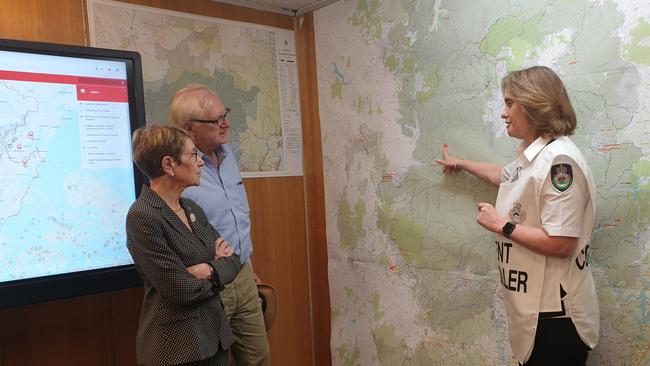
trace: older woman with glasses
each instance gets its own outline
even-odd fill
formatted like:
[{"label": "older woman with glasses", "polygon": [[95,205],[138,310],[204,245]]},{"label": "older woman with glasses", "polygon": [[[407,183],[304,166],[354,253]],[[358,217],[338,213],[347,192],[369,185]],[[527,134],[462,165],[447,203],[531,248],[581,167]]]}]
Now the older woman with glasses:
[{"label": "older woman with glasses", "polygon": [[187,187],[199,185],[203,160],[198,156],[196,148],[186,132],[175,127],[154,126],[144,129],[138,129],[133,136],[134,161],[138,167],[150,180],[150,186],[144,185],[139,197],[129,210],[127,217],[127,244],[145,288],[137,336],[137,359],[139,364],[150,365],[226,365],[228,357],[227,350],[234,341],[219,294],[226,284],[234,279],[240,269],[240,260],[228,243],[224,241],[208,222],[202,209],[192,201],[181,197],[181,192]]}]

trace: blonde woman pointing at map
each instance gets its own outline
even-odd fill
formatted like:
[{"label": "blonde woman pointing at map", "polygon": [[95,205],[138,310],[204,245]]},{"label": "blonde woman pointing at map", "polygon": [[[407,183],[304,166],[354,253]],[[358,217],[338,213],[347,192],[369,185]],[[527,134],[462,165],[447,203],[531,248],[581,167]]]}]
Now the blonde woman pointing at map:
[{"label": "blonde woman pointing at map", "polygon": [[443,159],[437,161],[448,175],[463,170],[499,188],[495,207],[488,203],[478,203],[477,223],[496,234],[495,243],[501,283],[505,299],[511,347],[516,358],[522,365],[585,365],[589,350],[597,345],[599,334],[599,309],[588,254],[595,216],[595,186],[591,172],[581,152],[569,138],[576,128],[576,116],[564,86],[557,74],[547,67],[536,66],[528,69],[512,72],[503,79],[502,84],[505,105],[502,115],[509,136],[521,140],[516,160],[505,166],[462,159],[448,154],[448,146],[443,146]]}]

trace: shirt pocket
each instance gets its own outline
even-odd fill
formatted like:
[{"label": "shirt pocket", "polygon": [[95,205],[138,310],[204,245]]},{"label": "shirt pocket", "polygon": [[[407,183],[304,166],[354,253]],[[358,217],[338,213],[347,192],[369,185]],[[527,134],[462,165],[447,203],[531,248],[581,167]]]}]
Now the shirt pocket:
[{"label": "shirt pocket", "polygon": [[248,203],[245,189],[243,181],[239,181],[239,182],[230,187],[229,196],[233,206],[233,208],[242,213],[249,214],[250,210]]}]

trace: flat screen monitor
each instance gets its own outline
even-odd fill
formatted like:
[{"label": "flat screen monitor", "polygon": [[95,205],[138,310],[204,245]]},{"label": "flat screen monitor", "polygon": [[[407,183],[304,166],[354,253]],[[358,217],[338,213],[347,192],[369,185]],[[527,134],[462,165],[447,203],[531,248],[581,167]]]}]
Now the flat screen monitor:
[{"label": "flat screen monitor", "polygon": [[0,309],[33,303],[129,287],[138,286],[140,282],[126,245],[125,217],[144,179],[132,163],[131,136],[133,130],[144,125],[145,113],[140,55],[134,52],[0,39]]}]

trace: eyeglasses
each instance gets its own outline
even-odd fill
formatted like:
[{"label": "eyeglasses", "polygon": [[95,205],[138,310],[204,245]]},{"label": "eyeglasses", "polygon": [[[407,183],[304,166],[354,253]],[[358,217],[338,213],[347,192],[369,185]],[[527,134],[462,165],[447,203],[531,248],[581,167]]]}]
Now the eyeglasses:
[{"label": "eyeglasses", "polygon": [[190,155],[193,162],[197,162],[198,160],[198,151],[195,147],[192,152],[186,153],[182,153],[181,156],[186,155]]},{"label": "eyeglasses", "polygon": [[223,123],[228,117],[228,115],[231,110],[230,108],[225,108],[226,112],[222,115],[213,120],[195,119],[192,120],[192,122],[204,123],[215,124],[219,126],[220,128]]}]

